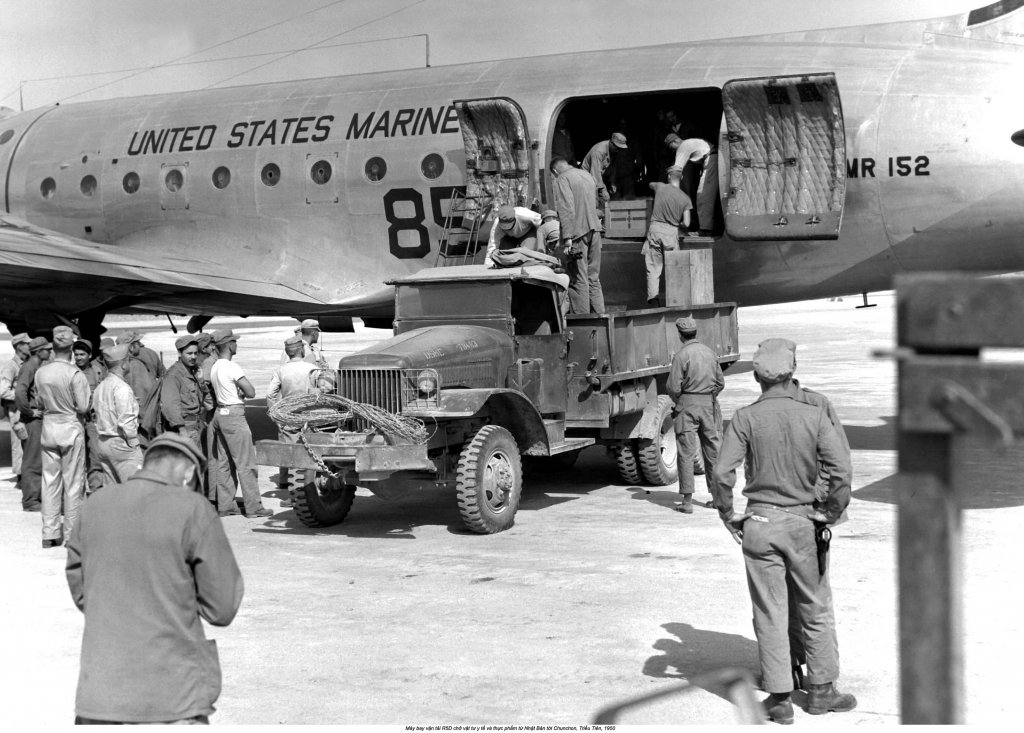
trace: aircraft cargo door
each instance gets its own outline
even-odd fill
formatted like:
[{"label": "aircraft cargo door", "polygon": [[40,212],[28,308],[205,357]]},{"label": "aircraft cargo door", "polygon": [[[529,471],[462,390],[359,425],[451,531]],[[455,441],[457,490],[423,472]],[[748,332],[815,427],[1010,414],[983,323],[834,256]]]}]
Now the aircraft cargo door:
[{"label": "aircraft cargo door", "polygon": [[723,85],[723,106],[728,136],[728,177],[723,201],[727,235],[735,240],[791,240],[838,239],[845,195],[846,164],[845,135],[840,97],[834,73],[808,75],[732,80]]},{"label": "aircraft cargo door", "polygon": [[467,210],[505,204],[527,206],[531,200],[533,174],[527,124],[522,108],[513,100],[506,98],[486,98],[454,101],[465,146]]}]

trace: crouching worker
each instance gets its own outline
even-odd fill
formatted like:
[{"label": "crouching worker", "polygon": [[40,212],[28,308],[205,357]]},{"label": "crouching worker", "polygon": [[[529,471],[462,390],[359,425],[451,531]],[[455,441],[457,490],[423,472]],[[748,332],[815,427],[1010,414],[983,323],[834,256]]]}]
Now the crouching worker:
[{"label": "crouching worker", "polygon": [[204,637],[202,619],[215,626],[228,626],[236,615],[243,595],[242,577],[218,516],[200,492],[204,463],[200,448],[182,434],[165,433],[153,439],[144,457],[143,468],[125,483],[107,487],[83,503],[78,525],[69,542],[66,575],[72,598],[85,617],[74,721],[80,724],[143,723],[207,723],[221,690],[221,674],[215,642]]},{"label": "crouching worker", "polygon": [[512,249],[543,250],[543,245],[538,243],[537,229],[542,223],[541,215],[528,208],[505,205],[499,208],[490,235],[484,263],[487,268],[502,266],[494,257],[499,252]]}]

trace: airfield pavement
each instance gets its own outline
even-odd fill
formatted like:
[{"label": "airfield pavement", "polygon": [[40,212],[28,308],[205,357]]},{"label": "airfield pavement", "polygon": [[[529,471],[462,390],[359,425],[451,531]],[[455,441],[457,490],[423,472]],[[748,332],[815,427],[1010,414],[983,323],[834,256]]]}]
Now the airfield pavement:
[{"label": "airfield pavement", "polygon": [[[672,510],[676,488],[623,486],[603,448],[588,448],[573,471],[528,481],[514,528],[498,535],[478,536],[464,531],[451,492],[427,491],[387,503],[360,489],[348,520],[332,529],[308,530],[280,502],[272,468],[260,469],[260,485],[273,518],[223,520],[247,584],[241,610],[231,627],[207,629],[218,642],[224,680],[214,724],[329,724],[576,726],[589,724],[600,708],[677,685],[684,679],[724,667],[743,667],[757,676],[756,646],[740,552],[710,508],[685,517]],[[839,686],[860,700],[855,712],[813,718],[798,708],[795,725],[899,723],[896,564],[895,364],[870,354],[893,344],[894,296],[885,292],[871,297],[878,307],[856,310],[856,298],[743,309],[739,318],[742,361],[728,373],[721,401],[724,417],[759,395],[748,363],[758,340],[784,336],[799,343],[797,377],[834,400],[852,445],[855,480],[849,522],[835,529],[831,562],[842,671]],[[82,616],[72,605],[63,575],[65,552],[41,550],[39,514],[22,513],[7,459],[0,456],[0,623],[4,714],[9,730],[69,725],[73,719]],[[966,716],[971,725],[1007,724],[1017,719],[1018,670],[1024,652],[1019,563],[1024,554],[1020,484],[1012,480],[981,494],[964,515],[964,618]],[[241,336],[237,358],[262,396],[294,320],[215,320],[207,330],[228,324]],[[735,716],[727,699],[697,688],[626,713],[619,724],[731,724]],[[360,327],[355,334],[324,334],[325,352],[334,359],[390,334]],[[131,321],[145,332],[144,342],[173,361],[173,337],[164,321]],[[0,359],[11,353],[8,339],[0,342]],[[697,499],[709,498],[699,477]]]}]

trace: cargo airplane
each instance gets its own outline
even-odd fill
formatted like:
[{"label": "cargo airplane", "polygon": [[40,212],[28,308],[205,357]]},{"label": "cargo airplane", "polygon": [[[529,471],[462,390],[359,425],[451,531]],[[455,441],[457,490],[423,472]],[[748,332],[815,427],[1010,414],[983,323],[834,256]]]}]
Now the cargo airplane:
[{"label": "cargo airplane", "polygon": [[[551,206],[550,160],[556,121],[563,113],[579,159],[593,143],[624,130],[634,147],[642,194],[664,164],[662,113],[673,110],[701,136],[717,144],[721,195],[713,246],[716,298],[752,305],[889,289],[895,273],[917,270],[1024,270],[1024,96],[1016,92],[1024,67],[1024,0],[1006,0],[963,14],[931,20],[547,56],[61,105],[0,116],[0,317],[11,331],[40,331],[69,320],[96,335],[107,312],[193,314],[192,330],[215,314],[319,316],[327,328],[344,329],[356,315],[375,325],[389,322],[394,298],[385,281],[437,264],[440,255],[459,251],[455,239],[499,203]],[[607,241],[602,278],[612,301],[627,302],[644,282],[638,241]]]}]

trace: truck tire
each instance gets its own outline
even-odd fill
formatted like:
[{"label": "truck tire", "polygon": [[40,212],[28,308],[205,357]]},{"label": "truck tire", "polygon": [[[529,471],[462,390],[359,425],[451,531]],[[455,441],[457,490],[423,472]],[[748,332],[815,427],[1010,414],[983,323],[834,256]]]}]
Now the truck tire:
[{"label": "truck tire", "polygon": [[463,448],[459,458],[457,470],[457,499],[460,513],[465,524],[473,532],[491,534],[503,531],[512,526],[520,500],[522,487],[522,470],[519,450],[513,435],[503,427],[485,424]]},{"label": "truck tire", "polygon": [[624,483],[631,485],[641,485],[643,481],[636,449],[634,441],[630,440],[616,445],[613,447],[617,468],[620,476]]},{"label": "truck tire", "polygon": [[312,470],[293,470],[288,472],[289,480],[287,486],[295,514],[305,526],[313,528],[327,527],[339,524],[345,519],[352,507],[356,486],[344,484],[338,479],[334,479],[321,472]]},{"label": "truck tire", "polygon": [[643,475],[646,481],[652,485],[663,486],[675,483],[678,479],[678,454],[672,414],[673,404],[671,398],[665,395],[659,395],[657,404],[659,437],[655,439],[641,439],[638,443],[638,454]]}]

